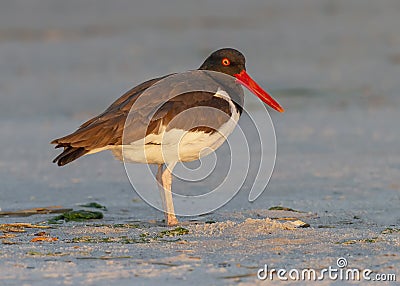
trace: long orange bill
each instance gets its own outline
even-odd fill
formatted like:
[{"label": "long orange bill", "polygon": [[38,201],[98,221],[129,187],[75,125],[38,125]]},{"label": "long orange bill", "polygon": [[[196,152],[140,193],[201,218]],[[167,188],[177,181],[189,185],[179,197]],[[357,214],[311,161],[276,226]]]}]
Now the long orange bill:
[{"label": "long orange bill", "polygon": [[239,83],[240,83],[250,90],[253,93],[259,97],[260,99],[271,107],[279,112],[284,112],[284,110],[279,104],[276,100],[275,100],[264,90],[249,76],[245,70],[243,70],[238,74],[234,75]]}]

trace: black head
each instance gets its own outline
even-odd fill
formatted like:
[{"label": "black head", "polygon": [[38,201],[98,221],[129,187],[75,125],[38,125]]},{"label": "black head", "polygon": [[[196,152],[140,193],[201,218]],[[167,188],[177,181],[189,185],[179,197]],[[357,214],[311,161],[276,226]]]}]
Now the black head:
[{"label": "black head", "polygon": [[246,70],[245,65],[245,58],[243,54],[236,50],[232,48],[224,48],[216,51],[211,54],[200,67],[199,70],[208,70],[220,72],[233,76],[240,73],[244,70]]},{"label": "black head", "polygon": [[236,78],[236,81],[246,87],[263,101],[279,112],[283,112],[284,110],[280,105],[247,74],[245,66],[245,58],[242,53],[234,49],[230,48],[223,48],[212,53],[205,61],[200,67],[199,70],[206,70],[219,72],[227,74]]}]

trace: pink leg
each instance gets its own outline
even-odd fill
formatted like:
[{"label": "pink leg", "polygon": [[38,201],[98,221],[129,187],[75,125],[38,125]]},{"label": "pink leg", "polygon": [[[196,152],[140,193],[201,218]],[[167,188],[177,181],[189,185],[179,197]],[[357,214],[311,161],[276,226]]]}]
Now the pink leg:
[{"label": "pink leg", "polygon": [[178,224],[178,221],[176,217],[173,204],[171,187],[172,185],[172,170],[175,164],[171,164],[168,169],[168,167],[163,171],[163,165],[159,165],[157,175],[156,177],[159,184],[160,191],[165,217],[165,221],[168,226],[173,226]]}]

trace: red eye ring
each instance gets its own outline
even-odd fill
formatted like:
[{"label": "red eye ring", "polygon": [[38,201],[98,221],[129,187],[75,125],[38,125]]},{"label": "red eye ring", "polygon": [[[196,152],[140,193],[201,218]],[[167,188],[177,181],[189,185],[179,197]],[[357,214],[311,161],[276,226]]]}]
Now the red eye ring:
[{"label": "red eye ring", "polygon": [[224,58],[224,60],[223,58],[221,62],[223,66],[229,66],[230,64],[230,62],[228,58]]}]

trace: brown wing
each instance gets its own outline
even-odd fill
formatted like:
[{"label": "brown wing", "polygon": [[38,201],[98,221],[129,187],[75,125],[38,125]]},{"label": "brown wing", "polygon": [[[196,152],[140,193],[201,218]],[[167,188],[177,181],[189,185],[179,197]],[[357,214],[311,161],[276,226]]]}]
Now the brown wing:
[{"label": "brown wing", "polygon": [[243,89],[236,83],[234,78],[220,73],[197,70],[174,75],[150,87],[135,103],[124,123],[123,137],[122,139],[124,144],[128,144],[144,138],[150,133],[158,134],[162,130],[161,126],[167,126],[167,130],[173,128],[185,130],[201,130],[207,132],[214,132],[224,123],[230,118],[231,114],[229,103],[226,99],[214,96],[218,89],[221,89],[228,93],[234,100],[240,111],[243,104]]},{"label": "brown wing", "polygon": [[57,144],[55,148],[65,147],[64,148],[63,152],[52,161],[58,164],[60,167],[86,154],[92,150],[114,144],[118,142],[118,138],[122,138],[122,133],[124,121],[130,108],[134,103],[139,95],[143,93],[148,88],[166,76],[147,81],[131,89],[110,105],[104,112],[82,124],[75,132],[63,137],[53,140],[50,144]]}]

